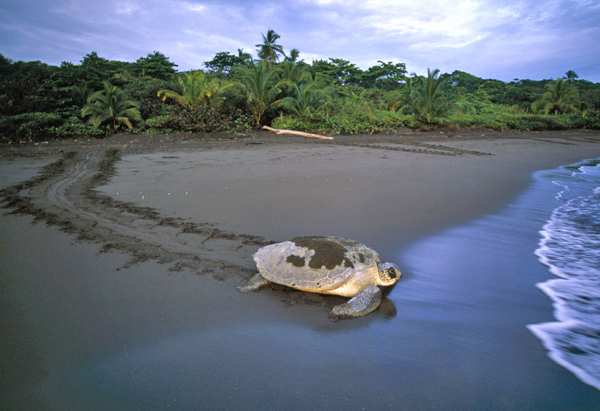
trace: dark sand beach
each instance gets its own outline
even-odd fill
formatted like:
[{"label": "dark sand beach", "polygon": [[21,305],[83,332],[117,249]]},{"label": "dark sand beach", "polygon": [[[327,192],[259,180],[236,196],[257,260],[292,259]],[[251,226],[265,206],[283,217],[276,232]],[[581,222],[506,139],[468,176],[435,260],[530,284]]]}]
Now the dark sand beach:
[{"label": "dark sand beach", "polygon": [[[542,227],[556,206],[551,182],[536,179],[534,173],[600,156],[599,132],[455,132],[451,138],[444,133],[407,131],[392,135],[337,136],[331,141],[253,133],[249,136],[207,135],[120,135],[105,139],[0,147],[0,187],[6,207],[0,219],[1,408],[10,410],[201,409],[427,410],[432,409],[599,409],[600,392],[548,358],[547,350],[527,326],[553,320],[552,301],[535,286],[553,276],[535,257]],[[355,239],[379,251],[382,260],[397,263],[404,276],[387,291],[380,309],[362,318],[334,321],[327,312],[344,298],[267,289],[240,295],[235,287],[255,271],[251,256],[260,246],[302,235],[334,235]]]}]

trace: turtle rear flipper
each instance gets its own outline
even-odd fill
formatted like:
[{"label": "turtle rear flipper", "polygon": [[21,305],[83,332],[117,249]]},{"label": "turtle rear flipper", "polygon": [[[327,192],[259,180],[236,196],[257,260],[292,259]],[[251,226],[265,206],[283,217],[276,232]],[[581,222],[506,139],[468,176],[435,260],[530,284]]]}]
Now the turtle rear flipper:
[{"label": "turtle rear flipper", "polygon": [[364,289],[346,303],[337,306],[332,309],[331,314],[337,316],[357,317],[366,315],[378,308],[381,301],[381,292],[379,288],[375,286],[372,286]]},{"label": "turtle rear flipper", "polygon": [[258,290],[260,288],[269,283],[269,281],[259,274],[257,274],[243,282],[240,286],[237,287],[238,291],[242,293],[247,293]]}]

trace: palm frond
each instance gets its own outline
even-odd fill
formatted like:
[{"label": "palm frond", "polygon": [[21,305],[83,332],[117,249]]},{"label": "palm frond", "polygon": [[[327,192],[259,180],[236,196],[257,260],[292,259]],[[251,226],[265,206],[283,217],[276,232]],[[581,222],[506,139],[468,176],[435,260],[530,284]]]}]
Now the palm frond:
[{"label": "palm frond", "polygon": [[[114,86],[110,83],[105,81],[103,84],[103,90],[94,93],[89,99],[87,103],[82,110],[82,117],[84,118],[89,116],[88,120],[94,127],[98,128],[106,121],[112,121],[113,128],[116,128],[117,122],[123,122],[131,129],[130,119],[137,120],[141,119],[138,102],[130,98],[121,90]],[[127,121],[123,120],[125,117]]]}]

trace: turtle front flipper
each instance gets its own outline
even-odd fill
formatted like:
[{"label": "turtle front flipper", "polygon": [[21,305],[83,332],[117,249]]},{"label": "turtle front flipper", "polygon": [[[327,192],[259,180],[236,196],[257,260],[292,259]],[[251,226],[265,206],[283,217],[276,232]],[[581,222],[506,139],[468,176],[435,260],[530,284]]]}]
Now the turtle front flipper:
[{"label": "turtle front flipper", "polygon": [[248,293],[257,290],[268,283],[269,281],[259,274],[257,274],[252,277],[244,281],[241,285],[237,287],[238,291],[242,293]]},{"label": "turtle front flipper", "polygon": [[357,317],[366,315],[378,308],[381,301],[381,292],[379,288],[375,286],[372,286],[364,289],[346,303],[337,306],[332,309],[331,314],[337,316],[342,316]]}]

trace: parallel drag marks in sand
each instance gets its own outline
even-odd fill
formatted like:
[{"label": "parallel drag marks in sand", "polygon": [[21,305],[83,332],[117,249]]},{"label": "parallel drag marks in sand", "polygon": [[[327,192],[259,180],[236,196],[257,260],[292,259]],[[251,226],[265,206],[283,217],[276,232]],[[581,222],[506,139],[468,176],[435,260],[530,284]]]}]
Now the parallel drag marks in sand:
[{"label": "parallel drag marks in sand", "polygon": [[[394,146],[378,144],[356,144],[355,146],[375,149],[379,149],[424,154],[443,155],[450,156],[473,155],[479,156],[486,155],[492,155],[494,154],[451,147],[440,145],[422,143],[412,142],[404,142]],[[403,147],[404,146],[420,147],[416,148]]]},{"label": "parallel drag marks in sand", "polygon": [[110,197],[99,194],[95,188],[107,182],[115,173],[114,165],[120,158],[118,150],[110,149],[105,152],[67,153],[59,160],[45,167],[39,176],[0,191],[0,199],[5,208],[12,209],[14,214],[32,214],[36,220],[60,227],[64,231],[78,235],[78,239],[104,243],[101,251],[115,249],[130,253],[133,257],[130,264],[150,259],[163,263],[173,264],[171,271],[187,267],[199,272],[215,272],[240,274],[246,276],[254,270],[248,257],[262,245],[269,244],[262,237],[224,232],[205,222],[198,223],[162,217],[155,210],[117,201]]}]

